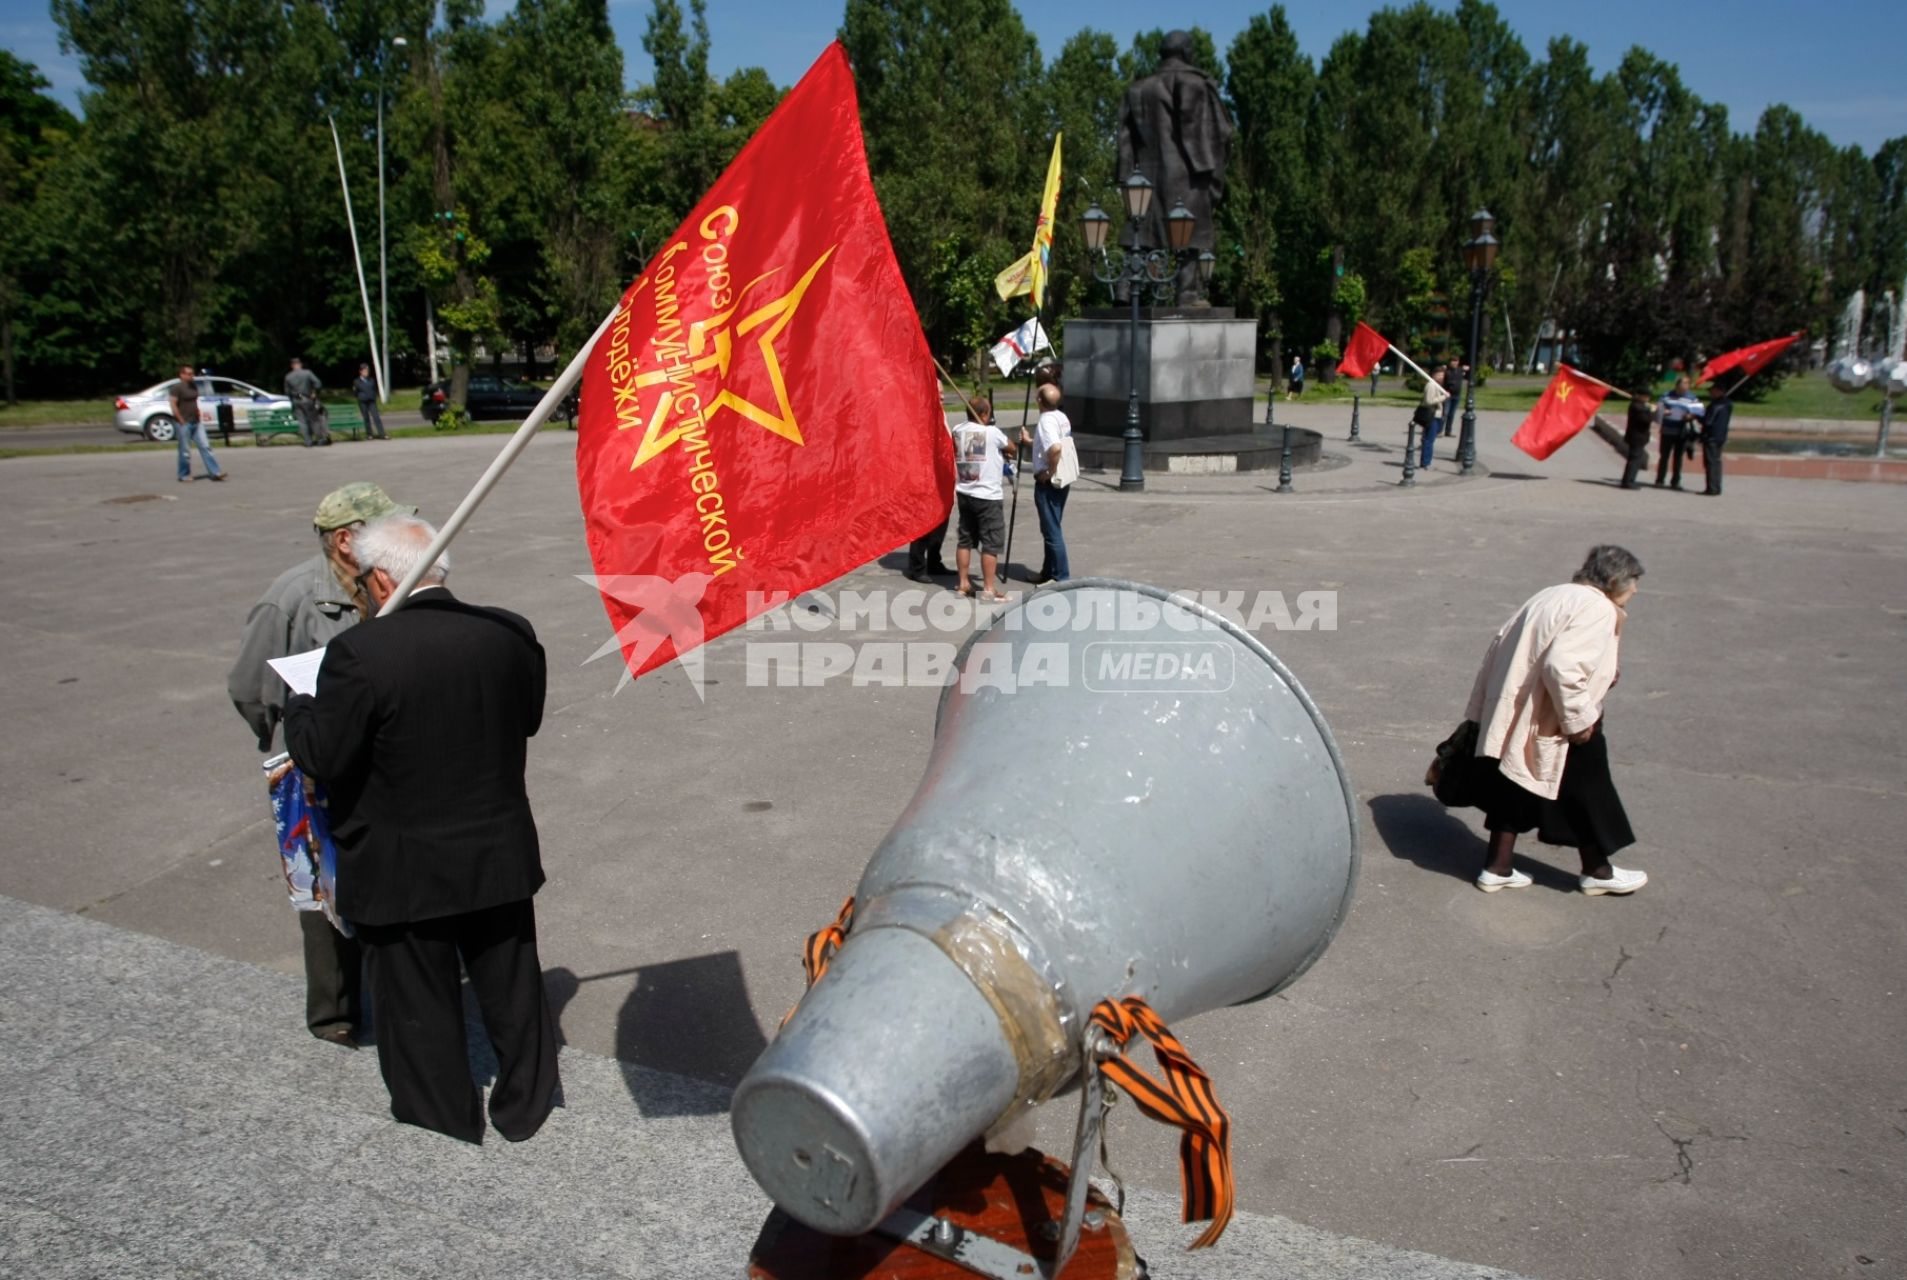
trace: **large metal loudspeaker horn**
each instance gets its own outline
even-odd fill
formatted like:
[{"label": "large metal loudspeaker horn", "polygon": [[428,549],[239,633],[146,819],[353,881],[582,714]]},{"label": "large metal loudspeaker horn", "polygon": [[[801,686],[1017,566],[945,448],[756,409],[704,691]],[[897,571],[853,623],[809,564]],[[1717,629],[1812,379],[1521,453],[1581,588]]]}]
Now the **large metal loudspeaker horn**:
[{"label": "large metal loudspeaker horn", "polygon": [[940,706],[934,746],[923,781],[859,880],[854,927],[839,954],[737,1088],[730,1118],[750,1173],[781,1209],[815,1229],[845,1236],[869,1231],[972,1140],[1079,1080],[1087,1016],[1099,1000],[1139,994],[1167,1021],[1268,995],[1296,980],[1323,952],[1349,906],[1358,862],[1354,792],[1326,722],[1294,677],[1262,643],[1219,614],[1150,586],[1090,578],[1024,597],[966,644]]}]

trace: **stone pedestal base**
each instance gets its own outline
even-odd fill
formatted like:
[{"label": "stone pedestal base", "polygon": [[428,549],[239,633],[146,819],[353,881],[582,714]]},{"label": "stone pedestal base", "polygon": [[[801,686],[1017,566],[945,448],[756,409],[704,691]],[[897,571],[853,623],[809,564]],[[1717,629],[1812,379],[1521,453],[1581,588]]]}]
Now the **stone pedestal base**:
[{"label": "stone pedestal base", "polygon": [[[1137,328],[1138,389],[1141,429],[1147,440],[1158,443],[1251,432],[1257,322],[1233,318],[1228,309],[1143,309]],[[1133,329],[1128,312],[1110,309],[1067,322],[1063,329],[1066,411],[1076,433],[1119,436],[1125,429],[1132,362]]]}]

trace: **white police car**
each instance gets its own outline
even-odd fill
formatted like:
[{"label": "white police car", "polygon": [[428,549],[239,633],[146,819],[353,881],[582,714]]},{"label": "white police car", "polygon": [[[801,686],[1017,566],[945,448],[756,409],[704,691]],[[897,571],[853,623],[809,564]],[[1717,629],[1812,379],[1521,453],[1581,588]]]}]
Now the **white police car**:
[{"label": "white police car", "polygon": [[[218,430],[218,407],[231,405],[234,431],[250,431],[252,416],[291,408],[289,398],[231,378],[201,374],[196,381],[200,388],[199,414],[209,433]],[[115,425],[119,431],[137,434],[154,441],[172,441],[179,426],[172,412],[169,395],[177,382],[176,378],[115,399]]]}]

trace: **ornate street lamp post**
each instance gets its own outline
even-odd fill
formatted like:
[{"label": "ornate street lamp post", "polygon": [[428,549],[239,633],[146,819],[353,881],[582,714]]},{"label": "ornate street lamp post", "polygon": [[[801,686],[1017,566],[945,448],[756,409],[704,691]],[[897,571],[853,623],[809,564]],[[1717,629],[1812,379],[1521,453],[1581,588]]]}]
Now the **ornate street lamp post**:
[{"label": "ornate street lamp post", "polygon": [[1495,219],[1488,211],[1479,209],[1468,221],[1473,236],[1463,247],[1463,260],[1471,275],[1472,291],[1472,308],[1467,372],[1465,380],[1465,401],[1459,446],[1460,474],[1467,476],[1473,474],[1475,462],[1475,421],[1474,392],[1479,351],[1483,297],[1501,245],[1494,235]]},{"label": "ornate street lamp post", "polygon": [[[1155,193],[1153,184],[1135,168],[1121,188],[1129,222],[1135,227],[1135,247],[1130,249],[1109,247],[1111,219],[1095,202],[1080,218],[1080,228],[1087,250],[1093,257],[1094,278],[1112,287],[1115,302],[1119,285],[1125,287],[1130,298],[1129,391],[1123,446],[1120,491],[1143,491],[1143,438],[1140,421],[1137,347],[1141,296],[1149,292],[1161,303],[1174,296],[1180,260],[1188,255],[1197,218],[1180,202],[1166,216],[1170,249],[1144,247],[1143,228]],[[1209,283],[1216,259],[1207,251],[1196,258],[1200,286]]]}]

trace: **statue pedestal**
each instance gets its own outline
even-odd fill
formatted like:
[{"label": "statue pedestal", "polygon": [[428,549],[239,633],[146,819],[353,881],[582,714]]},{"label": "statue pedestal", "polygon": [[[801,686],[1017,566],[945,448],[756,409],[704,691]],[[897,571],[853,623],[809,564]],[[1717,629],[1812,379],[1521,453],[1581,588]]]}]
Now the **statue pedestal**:
[{"label": "statue pedestal", "polygon": [[[1251,433],[1257,321],[1235,318],[1228,307],[1142,308],[1137,328],[1138,392],[1142,434],[1151,443]],[[1125,431],[1134,332],[1128,309],[1108,307],[1067,322],[1063,330],[1065,408],[1076,434],[1117,436]]]}]

